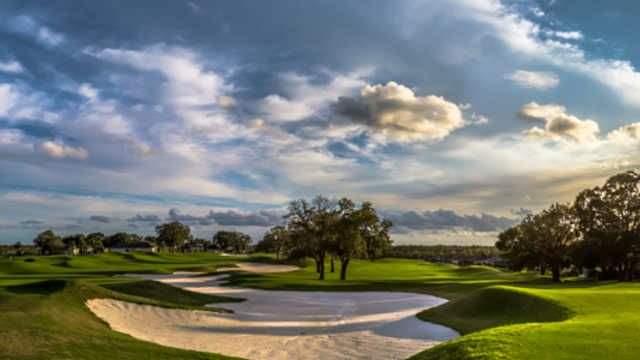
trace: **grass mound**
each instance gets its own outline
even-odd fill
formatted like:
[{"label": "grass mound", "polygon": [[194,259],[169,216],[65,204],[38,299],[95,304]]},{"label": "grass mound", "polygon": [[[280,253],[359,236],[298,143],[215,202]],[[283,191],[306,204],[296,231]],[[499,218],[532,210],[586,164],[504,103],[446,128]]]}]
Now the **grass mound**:
[{"label": "grass mound", "polygon": [[187,291],[183,289],[158,282],[156,281],[145,280],[141,281],[130,281],[103,285],[103,287],[116,292],[141,297],[163,299],[176,303],[188,306],[202,306],[213,303],[230,302],[237,302],[245,300],[243,299],[212,295]]},{"label": "grass mound", "polygon": [[52,279],[38,282],[28,283],[16,285],[7,286],[6,289],[8,291],[15,294],[31,294],[48,295],[60,291],[64,289],[68,282],[64,280]]},{"label": "grass mound", "polygon": [[417,316],[421,319],[450,326],[463,334],[498,326],[522,323],[562,321],[570,317],[572,312],[552,300],[543,298],[526,290],[503,286],[493,286],[475,291],[468,296],[451,301],[441,306],[424,311]]},{"label": "grass mound", "polygon": [[[86,300],[97,298],[113,298],[121,300],[159,305],[157,300],[136,296],[123,295],[84,281],[49,280],[17,286],[0,287],[0,335],[3,341],[0,351],[0,358],[5,359],[184,359],[228,359],[220,355],[194,352],[165,347],[137,340],[127,335],[111,331],[108,325],[93,315],[85,305]],[[184,306],[184,304],[174,304],[174,306]]]}]

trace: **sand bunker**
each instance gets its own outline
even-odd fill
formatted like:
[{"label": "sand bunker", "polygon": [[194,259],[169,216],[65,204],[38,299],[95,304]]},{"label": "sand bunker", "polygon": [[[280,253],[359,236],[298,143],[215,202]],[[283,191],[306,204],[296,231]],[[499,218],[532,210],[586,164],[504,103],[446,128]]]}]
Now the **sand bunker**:
[{"label": "sand bunker", "polygon": [[[87,302],[87,306],[114,329],[140,339],[168,346],[223,354],[251,359],[403,359],[438,343],[459,336],[456,332],[446,327],[421,321],[414,316],[421,310],[442,304],[447,300],[427,295],[395,292],[326,292],[270,291],[240,288],[221,287],[220,283],[225,275],[203,277],[185,273],[178,273],[171,275],[139,275],[139,277],[160,281],[192,291],[246,298],[245,302],[216,305],[234,310],[234,314],[168,309],[107,299],[95,299]],[[273,267],[260,269],[267,271],[285,270]],[[259,271],[254,265],[238,264]]]},{"label": "sand bunker", "polygon": [[271,273],[288,272],[298,270],[299,268],[295,266],[283,265],[274,265],[270,264],[258,263],[243,262],[241,263],[237,263],[235,268],[231,267],[227,268],[219,268],[218,271],[243,271],[259,273]]}]

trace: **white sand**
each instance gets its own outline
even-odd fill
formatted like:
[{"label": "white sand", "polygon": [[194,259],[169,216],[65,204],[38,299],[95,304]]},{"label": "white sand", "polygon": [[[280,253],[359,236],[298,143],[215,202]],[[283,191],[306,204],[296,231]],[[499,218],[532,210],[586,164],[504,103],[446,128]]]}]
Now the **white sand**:
[{"label": "white sand", "polygon": [[[176,310],[106,299],[88,300],[87,306],[114,329],[140,339],[168,346],[223,354],[251,359],[403,359],[438,343],[459,336],[456,332],[446,327],[421,321],[414,316],[421,310],[442,304],[447,300],[427,295],[395,292],[326,292],[270,291],[219,286],[224,275],[201,277],[195,277],[187,273],[177,273],[172,275],[136,275],[144,278],[160,281],[192,291],[246,298],[246,302],[215,305],[234,310],[235,314],[222,314],[203,311]],[[248,271],[285,271],[285,268],[273,265],[237,264]]]},{"label": "white sand", "polygon": [[260,263],[241,262],[236,264],[237,267],[219,268],[218,271],[243,271],[259,273],[271,273],[288,272],[298,270],[299,268],[295,266],[283,265],[276,265]]}]

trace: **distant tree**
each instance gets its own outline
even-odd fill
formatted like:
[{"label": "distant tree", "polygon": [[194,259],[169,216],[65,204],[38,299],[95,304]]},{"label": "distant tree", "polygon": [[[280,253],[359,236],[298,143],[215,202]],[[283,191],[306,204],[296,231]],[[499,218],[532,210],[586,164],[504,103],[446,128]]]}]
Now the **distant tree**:
[{"label": "distant tree", "polygon": [[494,246],[468,245],[395,245],[388,249],[385,255],[391,257],[417,259],[422,259],[430,262],[468,264],[486,264],[490,263],[495,265],[503,263],[503,256],[501,256],[501,251]]},{"label": "distant tree", "polygon": [[340,280],[346,280],[347,271],[350,260],[358,255],[366,253],[366,244],[363,239],[365,225],[368,219],[365,213],[364,209],[356,209],[355,203],[347,198],[344,198],[339,201],[337,212],[338,218],[334,226],[335,239],[331,248],[331,252],[337,256],[340,261]]},{"label": "distant tree", "polygon": [[368,259],[372,261],[383,256],[388,249],[393,245],[389,235],[389,231],[392,226],[391,221],[385,219],[381,220],[372,204],[368,202],[364,202],[361,208],[359,217],[361,218],[361,231],[365,244],[365,252]]},{"label": "distant tree", "polygon": [[81,254],[86,254],[87,245],[86,240],[84,234],[72,234],[74,235],[69,235],[62,238],[62,242],[63,242],[68,250],[72,250],[76,247]]},{"label": "distant tree", "polygon": [[158,237],[153,235],[148,235],[143,237],[143,241],[147,242],[148,243],[156,245],[158,241]]},{"label": "distant tree", "polygon": [[249,235],[236,231],[219,231],[213,236],[212,243],[213,248],[219,251],[231,253],[243,253],[247,252],[251,243],[251,239]]},{"label": "distant tree", "polygon": [[580,246],[584,254],[591,257],[590,261],[598,263],[606,275],[617,274],[621,280],[631,281],[640,256],[640,173],[635,171],[629,171],[610,177],[603,186],[585,190],[578,195],[574,205],[579,227],[584,243]]},{"label": "distant tree", "polygon": [[496,244],[497,248],[504,251],[504,255],[514,269],[531,268],[539,266],[542,274],[547,265],[551,269],[553,282],[559,282],[562,268],[570,263],[575,245],[579,237],[574,210],[570,205],[557,203],[537,214],[526,216],[520,225],[508,229],[499,234],[499,239]]},{"label": "distant tree", "polygon": [[288,228],[290,232],[292,243],[292,254],[299,256],[307,256],[314,259],[316,266],[316,270],[321,281],[325,278],[325,260],[335,238],[335,234],[334,227],[337,220],[334,204],[328,199],[322,196],[318,196],[310,203],[303,199],[292,201],[289,205],[288,214],[284,216],[288,221]]},{"label": "distant tree", "polygon": [[265,233],[263,238],[256,246],[254,250],[257,252],[262,252],[275,253],[276,257],[276,260],[278,260],[286,254],[290,241],[290,235],[288,230],[283,226],[275,226]]},{"label": "distant tree", "polygon": [[578,238],[576,221],[573,210],[569,205],[556,203],[536,216],[536,221],[538,236],[538,250],[544,262],[549,265],[552,273],[552,278],[554,282],[559,282],[562,268],[570,262],[570,254],[571,248]]},{"label": "distant tree", "polygon": [[521,223],[505,230],[498,235],[498,240],[495,247],[502,251],[502,256],[506,258],[511,269],[517,270],[538,268],[541,274],[544,275],[546,270],[546,265],[539,248],[539,235],[536,223],[537,219],[533,214],[529,214],[523,219]]},{"label": "distant tree", "polygon": [[124,232],[120,232],[104,237],[103,242],[104,246],[109,248],[116,247],[126,247],[132,244],[137,240],[137,235],[131,234]]},{"label": "distant tree", "polygon": [[55,233],[51,230],[46,230],[37,235],[37,236],[33,241],[34,245],[40,249],[40,253],[44,255],[48,255],[53,254],[60,253],[64,251],[65,245],[62,241],[59,236],[55,235]]},{"label": "distant tree", "polygon": [[184,244],[191,236],[191,232],[188,226],[177,221],[167,223],[156,226],[157,239],[158,243],[159,243],[173,251]]},{"label": "distant tree", "polygon": [[103,233],[99,232],[95,232],[87,235],[85,239],[85,242],[88,250],[89,246],[90,247],[94,253],[100,253],[104,251],[104,246],[103,242],[105,237]]},{"label": "distant tree", "polygon": [[21,242],[19,241],[13,245],[14,252],[16,256],[22,256],[23,254],[23,246]]}]

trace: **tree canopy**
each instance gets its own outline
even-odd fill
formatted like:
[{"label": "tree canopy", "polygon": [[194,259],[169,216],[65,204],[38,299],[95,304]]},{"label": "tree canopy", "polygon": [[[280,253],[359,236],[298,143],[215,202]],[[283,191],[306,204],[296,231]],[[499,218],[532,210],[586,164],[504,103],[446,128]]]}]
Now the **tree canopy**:
[{"label": "tree canopy", "polygon": [[230,253],[243,253],[247,252],[250,246],[251,242],[251,238],[249,235],[236,231],[219,231],[214,234],[212,244],[213,248],[219,251]]},{"label": "tree canopy", "polygon": [[640,174],[636,171],[628,171],[611,177],[603,185],[581,191],[572,204],[555,204],[535,215],[527,216],[520,224],[501,233],[496,245],[504,254],[514,269],[539,268],[543,274],[546,267],[551,269],[554,281],[559,281],[562,268],[583,268],[597,270],[602,278],[610,278],[617,277],[622,280],[632,280],[640,255]]},{"label": "tree canopy", "polygon": [[191,238],[191,232],[190,227],[178,221],[171,222],[159,225],[155,228],[157,235],[156,241],[161,245],[173,251],[182,245]]}]

